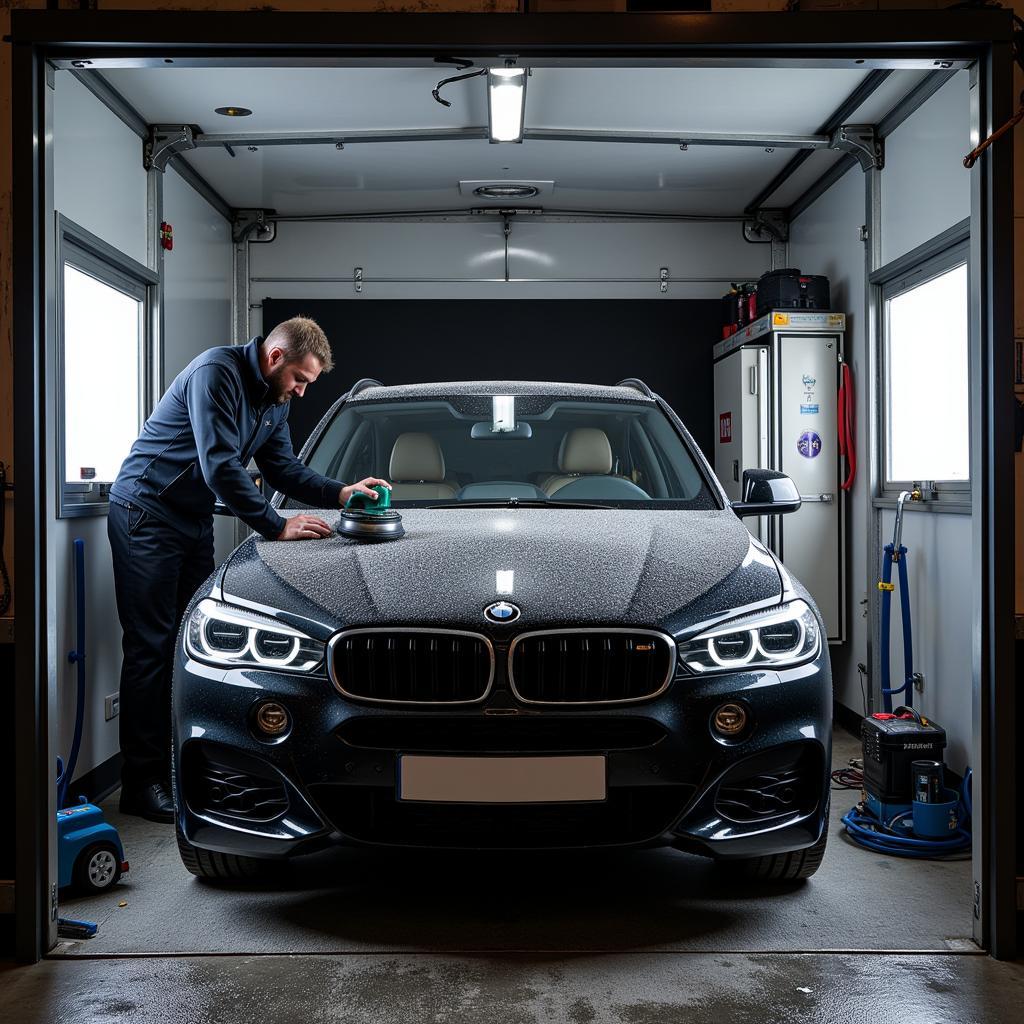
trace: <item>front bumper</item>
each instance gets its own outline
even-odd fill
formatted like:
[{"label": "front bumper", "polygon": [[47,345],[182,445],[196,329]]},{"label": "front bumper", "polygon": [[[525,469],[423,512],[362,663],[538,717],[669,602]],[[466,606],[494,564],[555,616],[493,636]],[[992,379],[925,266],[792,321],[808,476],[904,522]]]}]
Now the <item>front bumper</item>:
[{"label": "front bumper", "polygon": [[[602,846],[671,845],[720,858],[743,858],[798,850],[814,844],[825,824],[831,745],[831,681],[827,649],[806,665],[780,671],[754,671],[706,678],[680,677],[655,700],[605,709],[539,710],[519,704],[498,685],[484,704],[467,709],[398,710],[342,699],[327,679],[251,669],[223,671],[191,660],[179,647],[174,684],[174,785],[179,827],[188,841],[204,849],[260,857],[290,857],[335,842],[450,848],[564,848]],[[398,757],[409,753],[454,755],[605,754],[609,797],[602,803],[581,804],[482,805],[409,803],[396,799]],[[739,741],[716,740],[709,725],[713,710],[726,701],[744,703],[754,724]],[[284,704],[291,716],[291,731],[273,742],[258,738],[252,719],[257,706],[268,699]]]}]

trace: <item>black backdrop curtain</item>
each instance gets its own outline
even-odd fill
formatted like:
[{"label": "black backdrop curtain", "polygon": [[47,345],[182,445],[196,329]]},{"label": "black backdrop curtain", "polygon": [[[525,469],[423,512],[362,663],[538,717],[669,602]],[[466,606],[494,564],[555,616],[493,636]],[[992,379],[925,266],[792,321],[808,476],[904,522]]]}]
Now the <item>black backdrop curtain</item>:
[{"label": "black backdrop curtain", "polygon": [[335,370],[310,387],[303,399],[294,401],[288,418],[297,452],[329,406],[357,380],[367,376],[389,384],[455,380],[538,380],[613,384],[626,377],[639,377],[673,406],[709,459],[713,457],[712,345],[720,336],[720,304],[719,300],[325,300],[267,298],[262,307],[265,334],[276,324],[297,314],[314,318],[326,332],[334,353]]}]

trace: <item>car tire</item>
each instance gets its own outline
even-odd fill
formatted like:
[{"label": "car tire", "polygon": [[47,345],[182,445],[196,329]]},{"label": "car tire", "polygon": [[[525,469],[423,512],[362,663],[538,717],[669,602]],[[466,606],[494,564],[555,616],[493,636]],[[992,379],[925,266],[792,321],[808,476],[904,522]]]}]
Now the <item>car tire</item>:
[{"label": "car tire", "polygon": [[818,840],[811,846],[802,850],[786,853],[739,860],[721,861],[718,865],[737,876],[756,881],[791,881],[807,879],[814,875],[820,867],[824,857],[828,840],[829,816],[830,800],[826,807],[822,831]]},{"label": "car tire", "polygon": [[86,848],[76,859],[73,870],[73,881],[76,889],[87,893],[98,894],[106,891],[119,882],[121,875],[121,863],[117,849],[112,843],[97,843]]},{"label": "car tire", "polygon": [[222,881],[252,880],[266,878],[271,874],[275,863],[261,859],[201,849],[188,842],[177,825],[175,829],[180,857],[186,869],[192,874],[202,879]]}]

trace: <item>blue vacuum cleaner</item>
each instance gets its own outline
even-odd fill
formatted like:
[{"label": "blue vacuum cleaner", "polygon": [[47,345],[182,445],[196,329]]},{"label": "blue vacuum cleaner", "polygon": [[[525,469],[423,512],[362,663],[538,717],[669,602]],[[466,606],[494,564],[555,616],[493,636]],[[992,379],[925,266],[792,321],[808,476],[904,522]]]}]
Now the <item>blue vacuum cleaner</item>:
[{"label": "blue vacuum cleaner", "polygon": [[[77,700],[73,740],[66,765],[58,756],[57,763],[57,799],[58,883],[61,888],[72,887],[81,892],[94,894],[103,892],[115,885],[129,868],[117,829],[105,820],[101,809],[82,796],[77,804],[67,805],[68,791],[78,759],[83,732],[86,691],[84,540],[74,539],[76,599],[76,649],[68,653],[68,661],[77,667]],[[59,934],[77,938],[95,934],[96,927],[90,922],[60,920],[58,929]]]}]

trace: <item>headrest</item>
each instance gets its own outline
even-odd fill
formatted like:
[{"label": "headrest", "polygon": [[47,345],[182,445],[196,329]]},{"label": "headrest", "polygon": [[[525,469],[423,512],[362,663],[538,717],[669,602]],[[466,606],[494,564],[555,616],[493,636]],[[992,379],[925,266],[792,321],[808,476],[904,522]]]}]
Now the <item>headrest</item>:
[{"label": "headrest", "polygon": [[604,431],[596,428],[576,428],[566,433],[561,446],[559,456],[559,467],[561,472],[569,474],[588,475],[607,474],[611,472],[613,463],[610,443]]},{"label": "headrest", "polygon": [[445,477],[445,465],[442,451],[436,440],[428,433],[408,432],[400,435],[395,441],[390,458],[390,477],[392,481],[409,481],[442,482]]}]

